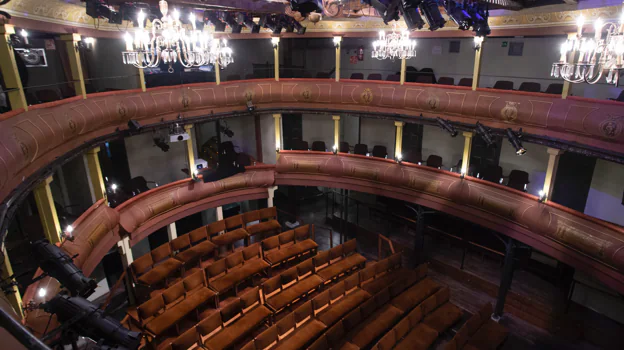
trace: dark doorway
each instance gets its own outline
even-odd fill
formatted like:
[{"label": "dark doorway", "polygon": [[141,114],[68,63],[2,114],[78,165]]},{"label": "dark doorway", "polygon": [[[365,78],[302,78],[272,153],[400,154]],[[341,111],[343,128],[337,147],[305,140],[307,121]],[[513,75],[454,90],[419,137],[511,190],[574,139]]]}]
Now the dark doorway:
[{"label": "dark doorway", "polygon": [[566,207],[576,210],[580,212],[584,212],[596,162],[596,158],[585,156],[577,153],[565,152],[560,157],[551,200]]},{"label": "dark doorway", "polygon": [[288,150],[297,149],[299,144],[302,140],[302,114],[283,114],[282,117],[283,143],[284,150]]},{"label": "dark doorway", "polygon": [[489,147],[487,145],[479,135],[474,135],[472,139],[472,143],[470,164],[474,164],[479,166],[498,165],[502,146],[502,136],[497,136],[493,137],[495,144]]},{"label": "dark doorway", "polygon": [[402,155],[404,160],[408,162],[415,163],[422,161],[422,151],[423,129],[423,125],[419,124],[410,123],[406,123],[403,128],[402,151]]}]

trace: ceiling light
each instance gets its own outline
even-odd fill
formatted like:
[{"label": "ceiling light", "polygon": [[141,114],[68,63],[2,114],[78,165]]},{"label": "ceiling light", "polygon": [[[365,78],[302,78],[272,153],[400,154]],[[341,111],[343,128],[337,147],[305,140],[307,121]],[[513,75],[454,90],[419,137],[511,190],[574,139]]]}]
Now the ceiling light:
[{"label": "ceiling light", "polygon": [[410,59],[416,55],[415,46],[416,48],[416,41],[409,38],[409,32],[405,31],[400,34],[394,31],[387,35],[386,35],[384,31],[379,31],[379,39],[373,42],[372,58],[376,58],[380,60],[387,59]]},{"label": "ceiling light", "polygon": [[38,296],[41,298],[44,298],[46,296],[47,292],[48,291],[44,288],[39,288],[38,292]]},{"label": "ceiling light", "polygon": [[455,137],[458,135],[458,131],[453,127],[448,120],[444,120],[440,117],[436,117],[436,121],[440,127],[441,128],[449,133],[451,137]]},{"label": "ceiling light", "polygon": [[473,40],[474,40],[474,49],[476,50],[480,50],[483,42],[484,41],[484,37],[480,36],[475,36]]},{"label": "ceiling light", "polygon": [[280,38],[278,37],[272,37],[271,39],[271,43],[273,47],[273,48],[277,48],[279,44]]},{"label": "ceiling light", "polygon": [[486,143],[487,147],[490,147],[495,144],[495,143],[491,134],[491,130],[482,124],[478,122],[476,124],[476,129],[475,127],[476,132],[483,140]]},{"label": "ceiling light", "polygon": [[523,146],[520,140],[522,136],[522,129],[520,128],[518,132],[514,132],[511,128],[507,128],[506,131],[507,136],[510,143],[515,149],[518,156],[522,155],[526,153],[526,150]]},{"label": "ceiling light", "polygon": [[419,6],[420,12],[424,15],[425,19],[429,26],[430,31],[434,31],[444,27],[445,21],[440,12],[438,4],[436,0],[422,0]]},{"label": "ceiling light", "polygon": [[336,37],[333,37],[333,41],[335,48],[339,48],[342,40],[342,37],[338,36],[334,36]]}]

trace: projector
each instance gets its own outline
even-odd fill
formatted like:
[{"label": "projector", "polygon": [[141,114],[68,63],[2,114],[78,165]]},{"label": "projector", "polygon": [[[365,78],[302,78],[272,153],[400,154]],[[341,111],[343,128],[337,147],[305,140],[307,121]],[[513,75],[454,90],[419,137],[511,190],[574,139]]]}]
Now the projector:
[{"label": "projector", "polygon": [[190,137],[188,133],[184,132],[185,133],[174,134],[170,134],[170,142],[176,142],[185,141],[190,139]]}]

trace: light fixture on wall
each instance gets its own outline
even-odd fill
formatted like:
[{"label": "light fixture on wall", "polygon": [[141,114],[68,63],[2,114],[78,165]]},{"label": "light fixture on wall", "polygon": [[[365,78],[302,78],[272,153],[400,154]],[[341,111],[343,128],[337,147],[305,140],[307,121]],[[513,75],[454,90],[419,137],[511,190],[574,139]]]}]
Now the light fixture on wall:
[{"label": "light fixture on wall", "polygon": [[492,147],[490,146],[495,145],[495,143],[491,134],[491,130],[482,124],[478,122],[476,124],[476,129],[475,127],[476,132],[482,139],[485,143],[486,143],[487,147]]},{"label": "light fixture on wall", "polygon": [[392,32],[386,35],[385,31],[379,31],[379,39],[373,42],[372,58],[376,58],[380,60],[389,59],[393,60],[396,59],[410,59],[416,55],[415,46],[416,48],[416,40],[410,40],[408,31],[406,31],[399,33],[394,30]]},{"label": "light fixture on wall", "polygon": [[[612,22],[604,22],[600,17],[594,22],[594,38],[583,37],[583,27],[585,20],[581,14],[577,19],[577,31],[576,36],[567,40],[561,45],[559,61],[552,64],[551,76],[573,83],[584,83],[595,84],[604,76],[607,83],[618,86],[620,73],[624,68],[624,9],[618,23]],[[603,29],[606,34],[603,36]]]},{"label": "light fixture on wall", "polygon": [[126,50],[122,52],[124,63],[133,65],[138,68],[149,68],[158,67],[161,62],[169,65],[169,72],[173,73],[172,65],[178,62],[186,68],[218,63],[223,68],[233,62],[232,51],[227,45],[227,40],[214,39],[207,31],[197,30],[195,13],[191,11],[188,18],[191,25],[187,30],[180,18],[180,12],[176,9],[169,15],[167,1],[161,0],[158,4],[163,17],[159,19],[155,18],[151,20],[151,28],[149,32],[145,27],[147,16],[140,8],[136,18],[138,26],[133,37],[129,32],[125,33]]},{"label": "light fixture on wall", "polygon": [[81,40],[76,42],[74,46],[76,52],[81,51],[85,51],[90,52],[93,48],[93,44],[94,46],[95,39],[91,37],[85,37],[85,38]]},{"label": "light fixture on wall", "polygon": [[484,37],[482,36],[475,36],[474,39],[474,49],[478,51],[479,50],[481,49],[483,41],[484,41]]},{"label": "light fixture on wall", "polygon": [[511,128],[507,128],[506,131],[507,136],[510,143],[515,149],[518,156],[522,155],[526,153],[526,149],[523,146],[520,139],[522,136],[522,128],[520,128],[518,132],[514,132]]},{"label": "light fixture on wall", "polygon": [[462,168],[460,174],[460,179],[464,179],[466,174],[466,169]]},{"label": "light fixture on wall", "polygon": [[403,158],[401,153],[397,153],[395,157],[396,162],[401,165]]},{"label": "light fixture on wall", "polygon": [[343,37],[338,36],[334,36],[333,39],[333,43],[335,48],[339,48],[341,44],[342,38]]},{"label": "light fixture on wall", "polygon": [[332,148],[332,151],[335,156],[338,152],[338,148],[336,144],[334,144]]},{"label": "light fixture on wall", "polygon": [[23,42],[25,45],[29,45],[28,36],[29,33],[24,29],[23,28],[20,32],[20,34],[23,40]]},{"label": "light fixture on wall", "polygon": [[[546,199],[546,192],[544,190],[540,190],[538,193],[538,200],[540,203],[545,201]],[[526,188],[525,189],[526,191]]]},{"label": "light fixture on wall", "polygon": [[271,43],[273,48],[276,49],[277,49],[279,45],[280,39],[279,37],[271,37]]},{"label": "light fixture on wall", "polygon": [[439,117],[436,117],[436,123],[437,121],[439,127],[448,132],[451,137],[455,137],[458,135],[458,131],[453,127],[448,120],[445,120]]}]

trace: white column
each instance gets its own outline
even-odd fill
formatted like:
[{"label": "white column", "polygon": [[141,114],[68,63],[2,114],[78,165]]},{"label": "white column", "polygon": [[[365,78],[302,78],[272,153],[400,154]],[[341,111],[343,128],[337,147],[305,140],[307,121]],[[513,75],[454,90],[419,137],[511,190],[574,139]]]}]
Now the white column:
[{"label": "white column", "polygon": [[122,264],[126,273],[126,278],[125,282],[128,293],[130,305],[135,304],[134,291],[134,285],[131,278],[130,273],[130,266],[133,261],[133,256],[130,244],[130,239],[128,235],[121,240],[117,242],[118,250],[122,260]]},{"label": "white column", "polygon": [[171,241],[178,237],[177,234],[177,230],[175,222],[173,222],[167,226],[167,230],[169,241]]},{"label": "white column", "polygon": [[278,186],[271,186],[273,187],[268,187],[268,200],[267,198],[268,203],[268,207],[273,207],[274,205],[274,201],[273,203],[275,191],[278,189]]},{"label": "white column", "polygon": [[216,208],[216,211],[217,221],[220,221],[224,219],[223,210],[223,208],[224,207],[220,206]]},{"label": "white column", "polygon": [[544,182],[543,191],[546,196],[549,200],[552,196],[552,193],[557,172],[559,158],[563,151],[559,149],[547,148],[547,152],[549,155],[549,159],[548,163]]}]

